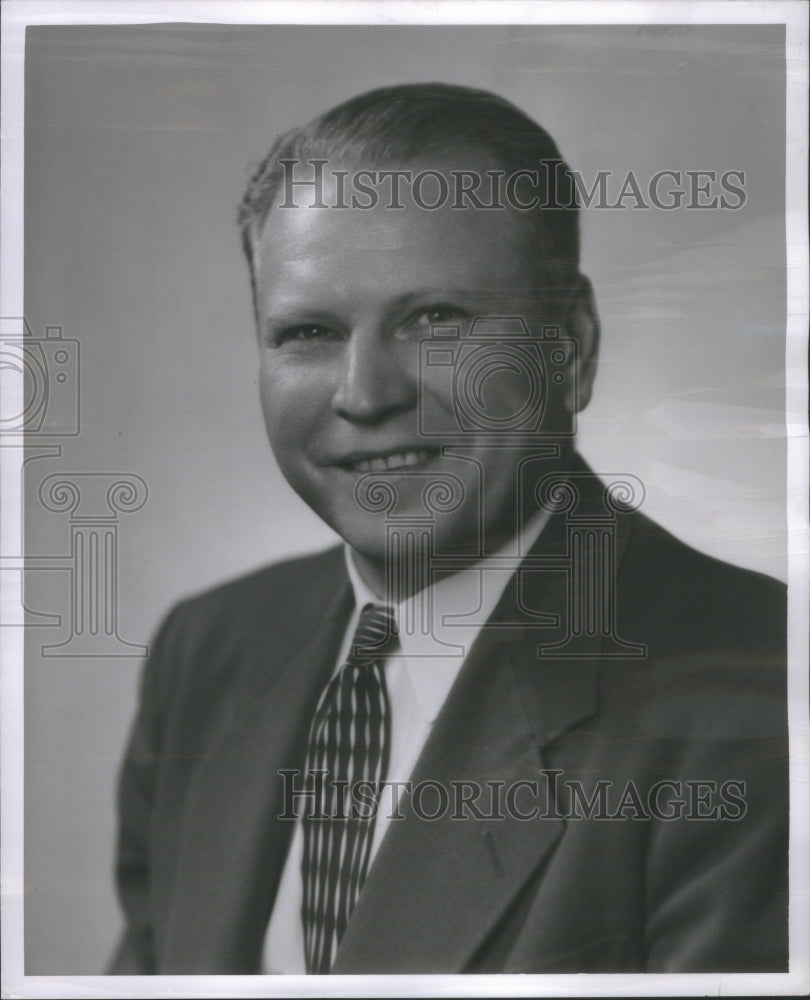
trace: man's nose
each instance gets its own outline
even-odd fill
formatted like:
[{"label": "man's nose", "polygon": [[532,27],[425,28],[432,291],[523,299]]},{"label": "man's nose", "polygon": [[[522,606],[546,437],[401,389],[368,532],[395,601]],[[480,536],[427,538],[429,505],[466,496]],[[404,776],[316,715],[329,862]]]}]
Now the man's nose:
[{"label": "man's nose", "polygon": [[332,401],[333,411],[345,419],[358,423],[377,423],[396,412],[414,408],[417,400],[417,373],[412,371],[400,344],[372,329],[353,330],[346,343],[342,371]]}]

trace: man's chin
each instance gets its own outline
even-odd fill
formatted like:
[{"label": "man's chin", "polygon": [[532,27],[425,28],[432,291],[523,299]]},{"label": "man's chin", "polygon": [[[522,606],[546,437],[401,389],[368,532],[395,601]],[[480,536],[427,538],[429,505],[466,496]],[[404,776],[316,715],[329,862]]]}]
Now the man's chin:
[{"label": "man's chin", "polygon": [[387,520],[383,518],[378,522],[368,523],[362,526],[342,524],[332,524],[333,528],[364,563],[377,567],[380,573],[384,573],[387,567],[399,576],[409,570],[424,572],[437,568],[430,566],[431,557],[469,556],[476,557],[480,555],[480,540],[476,532],[470,532],[470,523],[451,527],[435,522],[428,522]]}]

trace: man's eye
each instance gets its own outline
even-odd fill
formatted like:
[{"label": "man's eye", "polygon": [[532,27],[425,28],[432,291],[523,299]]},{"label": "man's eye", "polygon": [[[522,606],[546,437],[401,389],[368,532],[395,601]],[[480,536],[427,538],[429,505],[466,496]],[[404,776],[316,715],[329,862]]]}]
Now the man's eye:
[{"label": "man's eye", "polygon": [[338,333],[330,328],[316,324],[302,324],[284,328],[277,334],[276,341],[279,344],[287,342],[298,342],[339,339]]},{"label": "man's eye", "polygon": [[417,315],[416,320],[422,325],[432,325],[450,323],[454,321],[459,322],[466,318],[466,312],[458,307],[447,305],[438,305],[422,311]]}]

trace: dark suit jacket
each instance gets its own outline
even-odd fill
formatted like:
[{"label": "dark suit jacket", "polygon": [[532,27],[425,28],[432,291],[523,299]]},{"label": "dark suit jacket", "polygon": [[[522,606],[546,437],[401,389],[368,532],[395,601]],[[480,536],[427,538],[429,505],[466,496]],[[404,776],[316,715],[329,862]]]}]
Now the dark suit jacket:
[{"label": "dark suit jacket", "polygon": [[[422,820],[405,807],[405,820],[391,823],[341,943],[333,973],[786,971],[787,967],[787,775],[784,587],[769,579],[694,552],[638,512],[618,517],[614,598],[620,638],[647,646],[646,657],[605,657],[605,638],[584,632],[575,659],[537,653],[563,635],[571,594],[563,564],[571,544],[565,514],[553,515],[536,550],[560,558],[558,569],[531,570],[516,577],[472,648],[417,764],[413,780],[535,782],[545,816]],[[279,770],[303,767],[308,726],[320,692],[333,666],[351,608],[351,594],[340,549],[268,568],[178,605],[161,627],[143,676],[140,705],[121,775],[117,879],[128,926],[111,971],[158,973],[258,973],[263,939],[294,825],[278,818],[284,807]],[[671,780],[688,805],[679,818],[643,818],[632,798],[619,800],[631,781],[643,808],[658,781]],[[589,796],[601,781],[611,782],[609,811],[627,805],[621,818],[577,818],[572,787],[578,781]],[[561,627],[533,628],[538,613],[557,615]],[[585,492],[601,497],[600,482],[585,475]],[[540,772],[560,771],[553,794]],[[528,791],[515,805],[527,813],[534,797]],[[719,789],[732,780],[736,789],[724,803]]]}]

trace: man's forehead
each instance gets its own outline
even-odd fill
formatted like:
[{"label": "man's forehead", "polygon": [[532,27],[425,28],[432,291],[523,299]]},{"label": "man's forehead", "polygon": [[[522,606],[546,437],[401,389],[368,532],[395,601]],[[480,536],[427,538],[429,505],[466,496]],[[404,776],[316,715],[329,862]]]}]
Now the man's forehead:
[{"label": "man's forehead", "polygon": [[[440,181],[430,176],[415,193],[411,179],[428,170],[419,162],[402,170],[408,174],[394,192],[388,167],[364,173],[346,173],[350,167],[328,164],[318,175],[318,185],[304,184],[279,194],[269,212],[260,236],[258,251],[260,270],[267,264],[304,268],[309,261],[327,264],[339,255],[347,265],[352,258],[369,266],[417,266],[420,259],[428,273],[438,265],[445,276],[462,275],[480,267],[496,272],[505,264],[506,272],[522,267],[526,257],[528,221],[525,214],[509,206],[487,212],[470,204],[457,209],[450,197],[432,208],[441,193]],[[307,164],[306,180],[313,181],[312,168]],[[451,166],[445,163],[442,176],[450,176]]]},{"label": "man's forehead", "polygon": [[472,300],[486,300],[494,290],[536,291],[513,228],[504,220],[489,223],[484,232],[480,221],[463,220],[455,213],[442,218],[425,213],[413,214],[409,211],[372,218],[358,213],[297,209],[274,228],[272,216],[266,225],[258,258],[257,276],[264,292],[282,296],[319,291],[327,287],[348,292],[353,289],[388,297],[456,292]]}]

